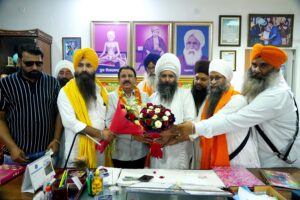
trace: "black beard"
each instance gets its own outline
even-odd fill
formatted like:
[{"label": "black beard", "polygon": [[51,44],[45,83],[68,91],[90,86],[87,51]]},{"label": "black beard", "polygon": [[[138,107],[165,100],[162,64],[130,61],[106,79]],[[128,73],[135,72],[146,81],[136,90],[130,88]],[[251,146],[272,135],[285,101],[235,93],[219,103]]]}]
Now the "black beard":
[{"label": "black beard", "polygon": [[225,84],[212,88],[211,88],[210,84],[208,87],[209,94],[208,99],[208,107],[206,113],[206,117],[208,118],[212,116],[213,116],[215,109],[218,103],[225,91],[227,91],[229,87],[227,83],[224,83]]},{"label": "black beard", "polygon": [[96,88],[95,77],[95,73],[91,74],[90,74],[86,72],[81,72],[79,75],[76,71],[75,74],[75,79],[80,92],[82,96],[86,103],[87,108],[89,103],[92,100],[96,100]]},{"label": "black beard", "polygon": [[65,86],[69,80],[70,79],[64,78],[58,78],[59,83],[61,87],[61,88]]},{"label": "black beard", "polygon": [[257,95],[269,87],[272,83],[279,75],[279,71],[275,69],[270,72],[266,75],[262,76],[263,75],[255,75],[250,68],[247,72],[245,76],[245,80],[242,87],[242,91],[241,94],[245,96],[247,98],[248,102],[252,101]]},{"label": "black beard", "polygon": [[194,85],[193,84],[193,88],[192,86],[191,92],[193,96],[194,100],[197,113],[198,116],[199,110],[205,99],[207,95],[207,89],[203,88],[205,89],[198,90],[196,89]]},{"label": "black beard", "polygon": [[177,82],[175,81],[172,83],[163,83],[160,81],[159,81],[157,86],[158,92],[159,92],[161,101],[164,103],[170,104],[172,102],[173,98],[178,86]]},{"label": "black beard", "polygon": [[28,72],[25,72],[23,69],[23,76],[28,78],[31,79],[37,80],[42,76],[42,72],[36,70]]}]

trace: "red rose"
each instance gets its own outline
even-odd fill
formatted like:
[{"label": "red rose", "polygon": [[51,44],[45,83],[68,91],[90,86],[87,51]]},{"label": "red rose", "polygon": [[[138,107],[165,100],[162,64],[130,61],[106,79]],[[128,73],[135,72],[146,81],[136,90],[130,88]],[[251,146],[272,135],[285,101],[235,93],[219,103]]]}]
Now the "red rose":
[{"label": "red rose", "polygon": [[125,109],[125,105],[121,104],[120,103],[121,109]]},{"label": "red rose", "polygon": [[146,124],[147,126],[151,126],[152,122],[152,120],[150,119],[146,119]]},{"label": "red rose", "polygon": [[132,121],[134,121],[136,117],[135,116],[133,113],[128,113],[128,119]]},{"label": "red rose", "polygon": [[151,103],[147,103],[147,107],[153,106],[153,104]]},{"label": "red rose", "polygon": [[141,114],[142,112],[144,117],[147,113],[147,108],[143,108],[141,111]]},{"label": "red rose", "polygon": [[169,124],[169,122],[168,121],[164,121],[163,123],[163,127],[168,128]]},{"label": "red rose", "polygon": [[161,112],[157,114],[161,119],[164,115],[164,112]]},{"label": "red rose", "polygon": [[151,118],[154,116],[155,112],[152,110],[150,111],[149,112],[147,115],[148,116]]}]

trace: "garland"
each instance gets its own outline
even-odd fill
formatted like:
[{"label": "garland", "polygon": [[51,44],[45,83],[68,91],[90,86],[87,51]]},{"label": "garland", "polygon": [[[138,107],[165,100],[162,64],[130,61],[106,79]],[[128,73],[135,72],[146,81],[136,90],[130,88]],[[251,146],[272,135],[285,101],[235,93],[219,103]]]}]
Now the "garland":
[{"label": "garland", "polygon": [[[121,104],[128,105],[128,103],[124,96],[123,90],[122,89],[120,85],[118,89],[118,93],[119,99]],[[135,86],[134,87],[134,91],[136,99],[137,104],[140,105],[142,104],[141,98],[141,94],[139,88]]]}]

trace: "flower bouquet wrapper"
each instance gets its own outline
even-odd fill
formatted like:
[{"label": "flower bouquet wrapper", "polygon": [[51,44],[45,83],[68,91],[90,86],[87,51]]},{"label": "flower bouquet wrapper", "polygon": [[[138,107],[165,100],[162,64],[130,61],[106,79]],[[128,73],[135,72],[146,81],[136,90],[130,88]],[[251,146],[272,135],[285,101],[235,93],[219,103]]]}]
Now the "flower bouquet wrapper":
[{"label": "flower bouquet wrapper", "polygon": [[152,141],[150,145],[150,156],[155,158],[159,158],[162,159],[163,155],[162,149],[162,145],[156,142],[155,143],[155,139],[160,137],[160,134],[157,132],[153,132],[151,133],[147,133],[150,134],[152,137]]}]

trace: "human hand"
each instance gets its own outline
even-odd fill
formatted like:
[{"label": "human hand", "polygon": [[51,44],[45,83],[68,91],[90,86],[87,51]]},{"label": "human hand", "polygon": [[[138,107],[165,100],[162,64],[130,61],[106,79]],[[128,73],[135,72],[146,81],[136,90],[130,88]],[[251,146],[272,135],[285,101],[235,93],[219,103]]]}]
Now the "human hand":
[{"label": "human hand", "polygon": [[151,135],[147,134],[144,134],[140,135],[133,135],[133,138],[138,141],[143,143],[150,144],[152,142],[152,138]]},{"label": "human hand", "polygon": [[11,159],[16,162],[22,163],[26,162],[30,162],[29,161],[25,155],[25,154],[20,148],[16,147],[12,149],[11,148],[10,153]]},{"label": "human hand", "polygon": [[103,139],[109,141],[109,142],[113,140],[116,136],[116,134],[115,134],[108,129],[104,129],[102,133],[102,135]]},{"label": "human hand", "polygon": [[52,140],[49,145],[48,144],[47,150],[52,149],[54,155],[56,155],[58,153],[59,149],[59,144],[56,140]]}]

